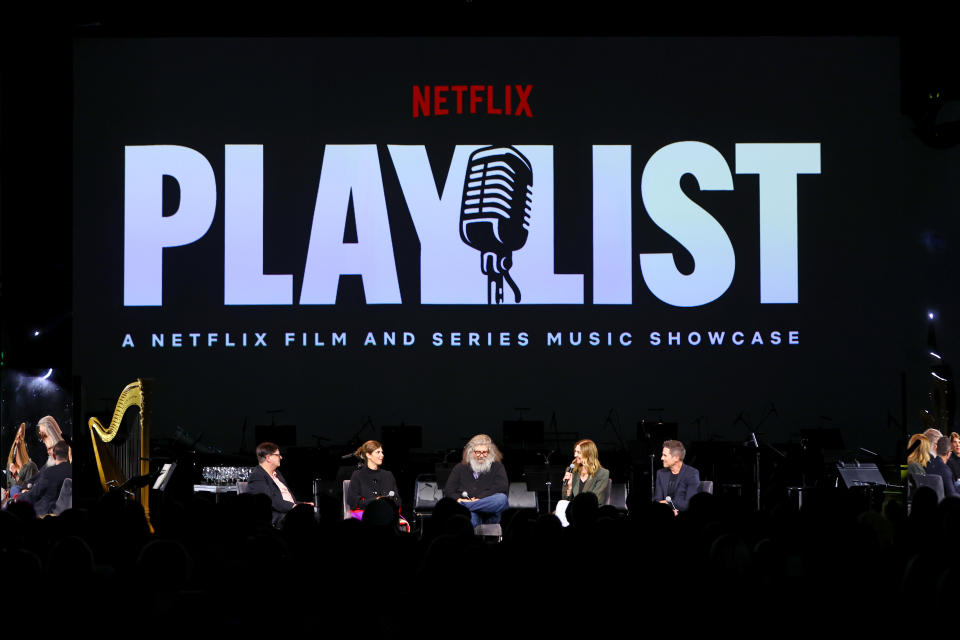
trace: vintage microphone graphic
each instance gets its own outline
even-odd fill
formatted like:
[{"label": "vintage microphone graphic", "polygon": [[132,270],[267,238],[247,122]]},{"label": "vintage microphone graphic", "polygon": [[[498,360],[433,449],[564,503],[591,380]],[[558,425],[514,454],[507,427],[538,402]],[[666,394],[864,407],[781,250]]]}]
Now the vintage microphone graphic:
[{"label": "vintage microphone graphic", "polygon": [[464,243],[481,252],[481,270],[488,276],[487,291],[488,304],[501,304],[503,300],[503,285],[504,279],[514,292],[515,302],[520,302],[521,296],[519,288],[509,274],[512,263],[512,253],[523,247],[527,239],[532,201],[532,168],[528,159],[511,146],[495,147],[491,146],[474,151],[469,158],[465,179],[460,218],[460,236]]}]

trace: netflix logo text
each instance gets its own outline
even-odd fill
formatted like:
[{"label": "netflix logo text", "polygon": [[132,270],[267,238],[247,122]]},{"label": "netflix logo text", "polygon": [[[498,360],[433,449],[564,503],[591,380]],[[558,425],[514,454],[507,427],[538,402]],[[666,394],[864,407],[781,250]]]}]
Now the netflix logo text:
[{"label": "netflix logo text", "polygon": [[412,90],[412,110],[413,118],[436,116],[478,114],[533,117],[529,101],[533,85],[470,85],[413,85]]}]

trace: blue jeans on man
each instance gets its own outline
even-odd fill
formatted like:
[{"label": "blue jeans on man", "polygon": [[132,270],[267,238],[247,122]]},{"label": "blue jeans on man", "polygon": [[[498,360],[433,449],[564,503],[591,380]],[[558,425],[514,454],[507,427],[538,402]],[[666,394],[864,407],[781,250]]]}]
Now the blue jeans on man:
[{"label": "blue jeans on man", "polygon": [[502,493],[496,493],[474,501],[460,503],[471,511],[471,524],[475,527],[481,524],[493,524],[500,523],[502,512],[506,510],[508,506],[508,499],[506,494]]}]

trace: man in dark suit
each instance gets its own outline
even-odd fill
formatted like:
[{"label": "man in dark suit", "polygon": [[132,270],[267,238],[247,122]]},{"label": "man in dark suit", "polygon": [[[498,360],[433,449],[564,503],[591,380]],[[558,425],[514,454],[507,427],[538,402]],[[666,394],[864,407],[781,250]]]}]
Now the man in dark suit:
[{"label": "man in dark suit", "polygon": [[63,440],[59,440],[51,449],[53,464],[45,467],[35,476],[29,489],[23,493],[23,499],[32,503],[37,516],[49,514],[54,510],[65,479],[72,478],[72,464],[68,461],[69,451],[69,445]]},{"label": "man in dark suit", "polygon": [[951,442],[949,436],[943,436],[938,439],[935,448],[935,455],[932,456],[925,469],[927,475],[939,475],[943,481],[944,497],[954,497],[958,496],[956,488],[954,475],[949,467],[946,463],[951,454]]},{"label": "man in dark suit", "polygon": [[297,503],[285,480],[278,470],[282,460],[282,456],[277,445],[271,442],[264,442],[259,445],[256,450],[259,463],[250,476],[246,493],[267,495],[270,499],[273,512],[272,523],[274,527],[278,526],[284,516],[298,504],[305,504],[313,506],[312,502]]},{"label": "man in dark suit", "polygon": [[661,458],[664,468],[657,472],[655,489],[653,500],[662,503],[670,505],[673,509],[675,515],[687,509],[690,498],[698,492],[700,482],[699,473],[695,468],[684,464],[685,448],[679,440],[669,440],[664,442]]}]

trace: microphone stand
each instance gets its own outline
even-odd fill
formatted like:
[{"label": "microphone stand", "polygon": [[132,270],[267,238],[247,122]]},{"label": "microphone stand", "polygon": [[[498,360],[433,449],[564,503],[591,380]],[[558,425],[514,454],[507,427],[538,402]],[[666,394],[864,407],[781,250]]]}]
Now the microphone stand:
[{"label": "microphone stand", "polygon": [[[656,469],[655,467],[656,453],[652,450],[648,455],[649,461],[650,483],[649,487],[650,491],[649,496],[652,498],[655,494],[656,489],[655,484]],[[645,418],[641,418],[641,430],[643,438],[647,441],[648,449],[653,446],[652,438],[647,426]]]},{"label": "microphone stand", "polygon": [[761,500],[760,459],[760,447],[753,427],[748,421],[745,416],[746,409],[742,409],[739,413],[733,423],[734,426],[741,421],[748,430],[748,439],[742,444],[745,446],[751,446],[755,449],[753,471],[753,477],[756,489],[755,502],[756,511],[760,512]]},{"label": "microphone stand", "polygon": [[751,432],[751,439],[755,448],[754,481],[755,479],[756,493],[756,497],[755,504],[756,510],[759,514],[761,507],[761,490],[760,467],[760,449],[754,432]]}]

